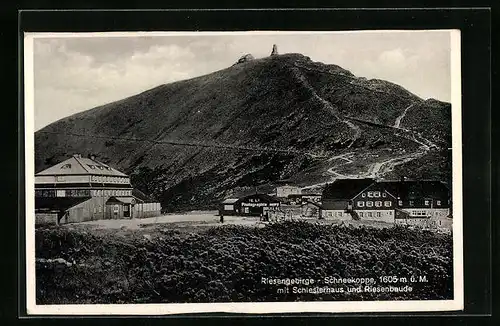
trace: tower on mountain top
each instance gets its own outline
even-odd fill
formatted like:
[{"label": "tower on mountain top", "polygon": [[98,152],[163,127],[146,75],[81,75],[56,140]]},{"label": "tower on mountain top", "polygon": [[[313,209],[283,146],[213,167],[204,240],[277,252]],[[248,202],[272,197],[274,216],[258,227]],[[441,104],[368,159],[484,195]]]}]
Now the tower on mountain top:
[{"label": "tower on mountain top", "polygon": [[278,55],[278,51],[277,46],[276,44],[273,44],[272,53],[271,51],[271,56],[276,55]]}]

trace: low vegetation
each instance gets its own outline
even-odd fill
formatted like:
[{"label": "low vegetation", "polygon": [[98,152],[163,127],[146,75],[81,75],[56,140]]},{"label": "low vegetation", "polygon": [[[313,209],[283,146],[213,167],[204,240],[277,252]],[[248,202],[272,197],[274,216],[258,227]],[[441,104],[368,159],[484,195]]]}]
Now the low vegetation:
[{"label": "low vegetation", "polygon": [[[305,222],[284,222],[260,228],[239,226],[214,227],[202,232],[184,233],[174,230],[167,230],[146,237],[133,234],[127,238],[108,233],[100,234],[65,228],[38,229],[36,235],[36,261],[37,303],[42,304],[103,303],[231,302],[260,301],[366,300],[451,299],[453,295],[452,258],[452,236],[398,227],[391,228],[349,227],[334,225],[323,225]],[[426,283],[395,283],[391,286],[412,286],[412,292],[397,293],[377,292],[316,294],[278,293],[279,285],[261,284],[262,278],[294,278],[322,280],[329,277],[372,277],[378,281],[380,276],[412,277],[425,277]]]}]

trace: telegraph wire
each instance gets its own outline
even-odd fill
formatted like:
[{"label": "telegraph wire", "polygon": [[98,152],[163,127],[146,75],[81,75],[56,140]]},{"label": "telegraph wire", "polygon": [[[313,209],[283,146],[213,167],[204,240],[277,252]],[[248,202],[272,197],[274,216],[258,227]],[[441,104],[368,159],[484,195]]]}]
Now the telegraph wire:
[{"label": "telegraph wire", "polygon": [[36,133],[82,137],[100,139],[124,141],[147,142],[157,144],[165,144],[175,146],[200,147],[207,148],[217,148],[226,149],[243,150],[259,152],[270,152],[290,154],[298,154],[302,155],[305,154],[314,157],[327,157],[327,155],[291,149],[279,149],[270,147],[248,146],[224,144],[209,142],[186,141],[174,140],[155,140],[132,137],[122,137],[98,135],[80,134],[79,133],[63,132],[37,131]]}]

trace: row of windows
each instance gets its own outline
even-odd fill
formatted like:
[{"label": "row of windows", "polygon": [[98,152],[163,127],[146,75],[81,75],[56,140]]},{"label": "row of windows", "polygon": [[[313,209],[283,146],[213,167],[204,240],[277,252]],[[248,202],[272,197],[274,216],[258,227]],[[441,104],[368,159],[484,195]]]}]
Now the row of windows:
[{"label": "row of windows", "polygon": [[132,196],[132,190],[100,190],[78,189],[61,189],[55,190],[49,189],[47,190],[35,190],[35,197],[86,197],[91,196],[95,197],[102,196]]},{"label": "row of windows", "polygon": [[338,212],[327,212],[327,216],[330,217],[334,217],[334,216],[338,217],[342,217],[344,215],[349,215],[348,213]]},{"label": "row of windows", "polygon": [[374,201],[376,202],[370,201],[365,201],[367,202],[362,201],[358,201],[357,204],[358,207],[366,207],[382,207],[382,205],[385,207],[390,207],[392,206],[392,202],[390,201],[383,201],[385,202],[379,201]]},{"label": "row of windows", "polygon": [[107,166],[95,165],[88,164],[89,167],[94,170],[96,169],[103,170],[111,170],[111,168]]},{"label": "row of windows", "polygon": [[[358,213],[360,217],[381,217],[382,213],[380,212],[360,212]],[[327,212],[327,216],[330,217],[335,217],[350,216],[350,214],[349,213],[337,212]],[[391,215],[392,215],[392,211],[389,211],[388,214]]]},{"label": "row of windows", "polygon": [[91,179],[92,182],[107,183],[129,183],[129,179],[127,178],[122,177],[102,176],[92,176]]},{"label": "row of windows", "polygon": [[132,194],[132,190],[118,190],[114,189],[112,190],[92,190],[92,196],[96,197],[103,196],[131,196]]},{"label": "row of windows", "polygon": [[427,215],[426,211],[413,211],[409,214],[412,216],[427,216]]},{"label": "row of windows", "polygon": [[[429,206],[431,205],[431,201],[429,200],[425,200],[424,203],[425,206]],[[441,200],[437,200],[436,202],[436,206],[440,206],[442,205]],[[409,206],[414,206],[414,201],[412,200],[409,201]],[[403,201],[401,200],[399,200],[398,203],[399,206],[403,206]]]},{"label": "row of windows", "polygon": [[55,190],[35,190],[35,196],[38,197],[55,197],[56,193]]},{"label": "row of windows", "polygon": [[365,198],[365,197],[374,198],[386,197],[386,193],[385,192],[381,193],[380,191],[370,191],[366,193],[362,193],[362,197]]},{"label": "row of windows", "polygon": [[[362,217],[381,217],[381,212],[359,212],[359,216]],[[389,211],[388,214],[391,215],[392,215],[392,211]]]}]

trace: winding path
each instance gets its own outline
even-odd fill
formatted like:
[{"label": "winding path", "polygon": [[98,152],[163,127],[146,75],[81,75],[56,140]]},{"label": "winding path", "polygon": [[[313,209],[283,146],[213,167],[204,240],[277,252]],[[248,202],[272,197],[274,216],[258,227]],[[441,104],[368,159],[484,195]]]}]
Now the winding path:
[{"label": "winding path", "polygon": [[402,120],[405,116],[407,112],[410,108],[414,106],[415,103],[413,103],[406,108],[401,115],[396,118],[395,123],[393,127],[396,128],[400,128],[400,125]]}]

